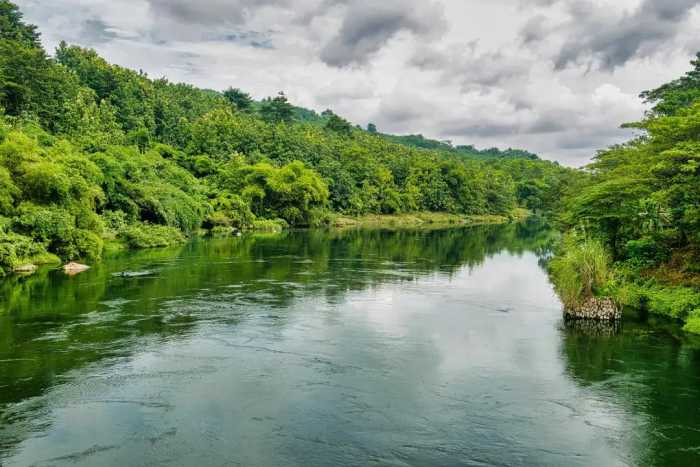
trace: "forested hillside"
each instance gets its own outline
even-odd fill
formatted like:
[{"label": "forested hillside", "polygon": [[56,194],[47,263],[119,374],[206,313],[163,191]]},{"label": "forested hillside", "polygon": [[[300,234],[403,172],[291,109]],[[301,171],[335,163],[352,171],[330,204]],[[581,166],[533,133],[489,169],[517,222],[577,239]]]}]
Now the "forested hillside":
[{"label": "forested hillside", "polygon": [[326,224],[334,212],[349,215],[434,211],[467,215],[494,214],[507,216],[517,207],[550,211],[577,173],[522,151],[485,151],[495,157],[464,157],[479,152],[470,147],[419,148],[408,140],[361,130],[328,110],[321,115],[292,105],[283,93],[258,102],[236,87],[221,92],[150,78],[145,74],[109,64],[94,51],[62,43],[51,57],[42,47],[36,27],[24,23],[17,7],[6,0],[0,0],[0,179],[0,270],[7,271],[28,261],[60,259],[99,259],[106,239],[136,248],[171,244],[203,230],[218,231],[275,225],[314,226]]},{"label": "forested hillside", "polygon": [[595,243],[601,243],[606,250],[604,260],[613,271],[597,279],[593,292],[614,296],[622,303],[687,322],[686,329],[700,333],[700,178],[700,53],[690,71],[682,77],[640,96],[654,106],[642,121],[627,126],[641,130],[641,135],[628,143],[613,147],[599,153],[589,168],[590,176],[586,184],[568,199],[562,217],[564,225],[572,232],[562,261],[572,263],[568,275],[580,276],[578,280],[560,276],[560,283],[570,282],[574,295],[584,294],[580,279],[591,263],[572,253],[595,250]]}]

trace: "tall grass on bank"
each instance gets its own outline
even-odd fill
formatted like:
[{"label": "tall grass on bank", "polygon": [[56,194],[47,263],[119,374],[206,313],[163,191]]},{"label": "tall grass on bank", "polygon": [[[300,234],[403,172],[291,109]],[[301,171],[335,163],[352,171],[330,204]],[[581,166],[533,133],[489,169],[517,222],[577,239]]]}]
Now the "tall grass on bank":
[{"label": "tall grass on bank", "polygon": [[550,264],[551,277],[556,290],[565,306],[569,309],[573,309],[579,306],[585,301],[595,295],[596,291],[605,285],[609,277],[611,259],[604,246],[599,241],[591,239],[582,239],[570,235],[564,238],[562,252],[552,260]]}]

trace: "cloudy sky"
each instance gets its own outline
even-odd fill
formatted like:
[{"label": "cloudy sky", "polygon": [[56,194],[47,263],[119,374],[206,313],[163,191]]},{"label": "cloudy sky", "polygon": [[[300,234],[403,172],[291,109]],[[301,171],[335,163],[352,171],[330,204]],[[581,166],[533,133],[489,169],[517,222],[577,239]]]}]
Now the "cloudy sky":
[{"label": "cloudy sky", "polygon": [[16,0],[27,20],[40,26],[45,44],[51,51],[60,40],[92,47],[112,62],[148,72],[152,76],[218,89],[238,86],[260,99],[283,89],[294,103],[321,111],[330,107],[356,124],[376,123],[382,132],[421,133],[429,137],[478,146],[522,147],[569,165],[583,165],[599,149],[626,139],[630,134],[618,125],[640,118],[645,109],[637,94],[681,75],[700,46],[700,0],[443,0]]}]

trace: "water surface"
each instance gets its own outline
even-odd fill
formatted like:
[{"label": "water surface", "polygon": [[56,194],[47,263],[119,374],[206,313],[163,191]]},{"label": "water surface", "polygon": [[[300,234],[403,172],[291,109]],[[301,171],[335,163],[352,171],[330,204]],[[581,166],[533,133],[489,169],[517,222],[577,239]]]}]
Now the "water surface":
[{"label": "water surface", "polygon": [[414,466],[501,465],[604,466],[627,465],[696,465],[700,463],[700,353],[693,344],[666,331],[630,321],[620,328],[591,329],[562,323],[561,308],[542,267],[552,233],[533,224],[432,231],[398,231],[301,232],[194,242],[180,248],[119,255],[74,278],[53,270],[0,283],[0,466],[59,465],[111,466],[168,465],[313,466],[343,465]]}]

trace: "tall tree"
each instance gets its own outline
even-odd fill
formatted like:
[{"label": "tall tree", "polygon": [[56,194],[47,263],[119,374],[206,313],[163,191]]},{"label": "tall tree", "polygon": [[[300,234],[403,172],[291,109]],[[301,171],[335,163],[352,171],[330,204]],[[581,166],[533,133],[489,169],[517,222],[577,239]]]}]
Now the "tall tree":
[{"label": "tall tree", "polygon": [[700,98],[700,52],[698,52],[694,60],[690,62],[693,68],[680,78],[663,85],[658,88],[641,93],[640,97],[647,103],[655,104],[653,108],[653,113],[660,115],[674,115],[679,109],[687,107]]},{"label": "tall tree", "polygon": [[263,101],[260,112],[262,118],[269,123],[288,123],[292,121],[294,116],[294,107],[289,102],[284,92],[280,91],[276,97],[272,98],[268,98]]},{"label": "tall tree", "polygon": [[237,88],[230,87],[223,92],[224,97],[228,100],[229,103],[235,107],[238,111],[245,112],[249,112],[252,110],[253,100],[249,94]]},{"label": "tall tree", "polygon": [[351,136],[353,127],[350,122],[332,113],[325,125],[325,129],[336,133],[345,136]]}]

